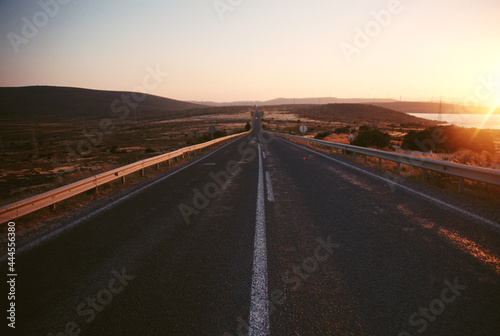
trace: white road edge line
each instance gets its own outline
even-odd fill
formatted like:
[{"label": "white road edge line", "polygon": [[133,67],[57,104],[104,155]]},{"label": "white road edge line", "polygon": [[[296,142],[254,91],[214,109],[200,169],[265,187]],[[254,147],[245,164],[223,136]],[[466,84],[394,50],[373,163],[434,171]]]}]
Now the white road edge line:
[{"label": "white road edge line", "polygon": [[322,153],[313,150],[283,139],[283,140],[288,142],[300,148],[302,148],[308,151],[324,157],[330,160],[351,168],[358,171],[381,180],[424,198],[436,203],[441,206],[455,211],[487,224],[500,231],[500,224],[473,213],[450,204],[433,197],[420,192],[385,178],[375,174],[369,172],[344,162],[340,161]]},{"label": "white road edge line", "polygon": [[258,147],[259,161],[259,169],[256,214],[256,222],[254,244],[253,269],[251,293],[249,329],[248,336],[265,336],[270,335],[269,322],[268,289],[267,256],[265,218],[264,183],[263,169],[261,151],[261,147],[259,143]]},{"label": "white road edge line", "polygon": [[[93,212],[74,221],[29,243],[21,247],[16,250],[17,255],[24,253],[31,249],[36,247],[51,239],[52,239],[82,223],[107,210],[147,189],[163,181],[197,163],[209,157],[232,143],[241,139],[241,137],[222,146],[202,157],[172,172],[165,176],[142,187],[98,209]],[[0,259],[0,264],[5,261],[7,256],[2,256]]]},{"label": "white road edge line", "polygon": [[271,178],[269,170],[268,172],[267,170],[265,174],[266,178],[267,196],[267,200],[270,202],[274,202],[274,195],[273,191]]}]

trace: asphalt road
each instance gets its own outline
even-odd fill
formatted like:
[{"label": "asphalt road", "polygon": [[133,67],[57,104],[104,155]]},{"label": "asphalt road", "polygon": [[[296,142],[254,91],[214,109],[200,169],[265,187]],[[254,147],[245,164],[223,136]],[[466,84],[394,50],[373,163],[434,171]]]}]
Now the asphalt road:
[{"label": "asphalt road", "polygon": [[[359,166],[336,156],[328,156],[260,132],[260,116],[258,112],[251,133],[160,178],[155,182],[70,225],[70,229],[20,253],[16,261],[16,328],[1,335],[225,335],[500,335],[500,233],[482,213],[467,214],[460,206],[436,201],[436,196],[430,191],[392,184],[383,174]],[[3,261],[2,272],[8,274]]]}]

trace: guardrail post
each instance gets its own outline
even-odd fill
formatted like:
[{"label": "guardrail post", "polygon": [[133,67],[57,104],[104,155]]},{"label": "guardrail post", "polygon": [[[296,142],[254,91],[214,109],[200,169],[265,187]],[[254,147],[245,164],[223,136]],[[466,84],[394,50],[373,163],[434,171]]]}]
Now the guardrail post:
[{"label": "guardrail post", "polygon": [[458,192],[460,193],[464,191],[464,180],[463,178],[459,178],[458,188]]},{"label": "guardrail post", "polygon": [[156,164],[156,170],[158,171],[160,168],[160,164],[158,164],[160,163]]},{"label": "guardrail post", "polygon": [[356,160],[356,154],[354,151],[352,155],[353,156],[353,160]]},{"label": "guardrail post", "polygon": [[382,158],[379,158],[379,163],[378,161],[379,168],[382,168]]},{"label": "guardrail post", "polygon": [[339,154],[339,148],[337,146],[336,151],[336,153]]},{"label": "guardrail post", "polygon": [[401,171],[401,164],[399,161],[397,164],[397,174],[400,175]]},{"label": "guardrail post", "polygon": [[140,171],[141,177],[144,177],[145,174],[144,169],[141,169]]},{"label": "guardrail post", "polygon": [[121,178],[121,183],[124,184],[126,183],[126,178],[127,177],[123,176]]},{"label": "guardrail post", "polygon": [[364,163],[366,166],[367,162],[367,156],[365,153],[364,158]]},{"label": "guardrail post", "polygon": [[426,169],[422,169],[422,182],[425,182],[427,179],[427,171]]}]

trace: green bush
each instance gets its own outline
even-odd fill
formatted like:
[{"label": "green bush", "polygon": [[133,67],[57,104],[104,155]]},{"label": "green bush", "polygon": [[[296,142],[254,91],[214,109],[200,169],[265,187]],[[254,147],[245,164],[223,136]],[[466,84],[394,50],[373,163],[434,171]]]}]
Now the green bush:
[{"label": "green bush", "polygon": [[335,134],[350,134],[351,132],[351,128],[347,126],[348,127],[336,128],[334,131]]},{"label": "green bush", "polygon": [[473,128],[465,128],[452,125],[450,126],[436,126],[420,131],[409,131],[403,138],[401,148],[406,149],[427,152],[431,151],[445,153],[453,153],[462,149],[467,149],[479,153],[486,151],[490,153],[495,153],[495,147],[494,141],[490,134],[486,131]]},{"label": "green bush", "polygon": [[383,132],[378,129],[367,126],[361,126],[356,137],[351,141],[351,145],[366,147],[375,147],[379,149],[386,148],[392,148],[391,142],[391,137],[389,133]]},{"label": "green bush", "polygon": [[327,132],[322,132],[317,134],[315,137],[315,139],[323,140],[323,139],[332,134],[332,132],[331,132],[325,131]]},{"label": "green bush", "polygon": [[[209,133],[207,133],[202,136],[198,138],[197,143],[201,143],[206,142],[212,140],[212,135]],[[215,132],[214,131],[213,138],[214,139],[226,136],[227,135],[227,131],[224,130],[222,131],[219,130]]]}]

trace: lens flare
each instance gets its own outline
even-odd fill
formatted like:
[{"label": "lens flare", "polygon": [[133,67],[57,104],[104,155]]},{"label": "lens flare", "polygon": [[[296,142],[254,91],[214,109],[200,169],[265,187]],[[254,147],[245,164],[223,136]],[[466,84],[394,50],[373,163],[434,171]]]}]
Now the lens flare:
[{"label": "lens flare", "polygon": [[500,103],[500,96],[499,98],[496,102],[491,108],[487,114],[486,114],[484,119],[480,126],[480,128],[483,128],[484,126],[488,121],[492,114],[494,114],[497,108],[499,107]]},{"label": "lens flare", "polygon": [[489,121],[490,117],[494,114],[497,108],[499,107],[500,103],[500,96],[499,99],[493,104],[491,108],[485,116],[480,126],[477,128],[472,137],[472,139],[474,139],[480,131],[480,130],[484,128],[485,124]]}]

